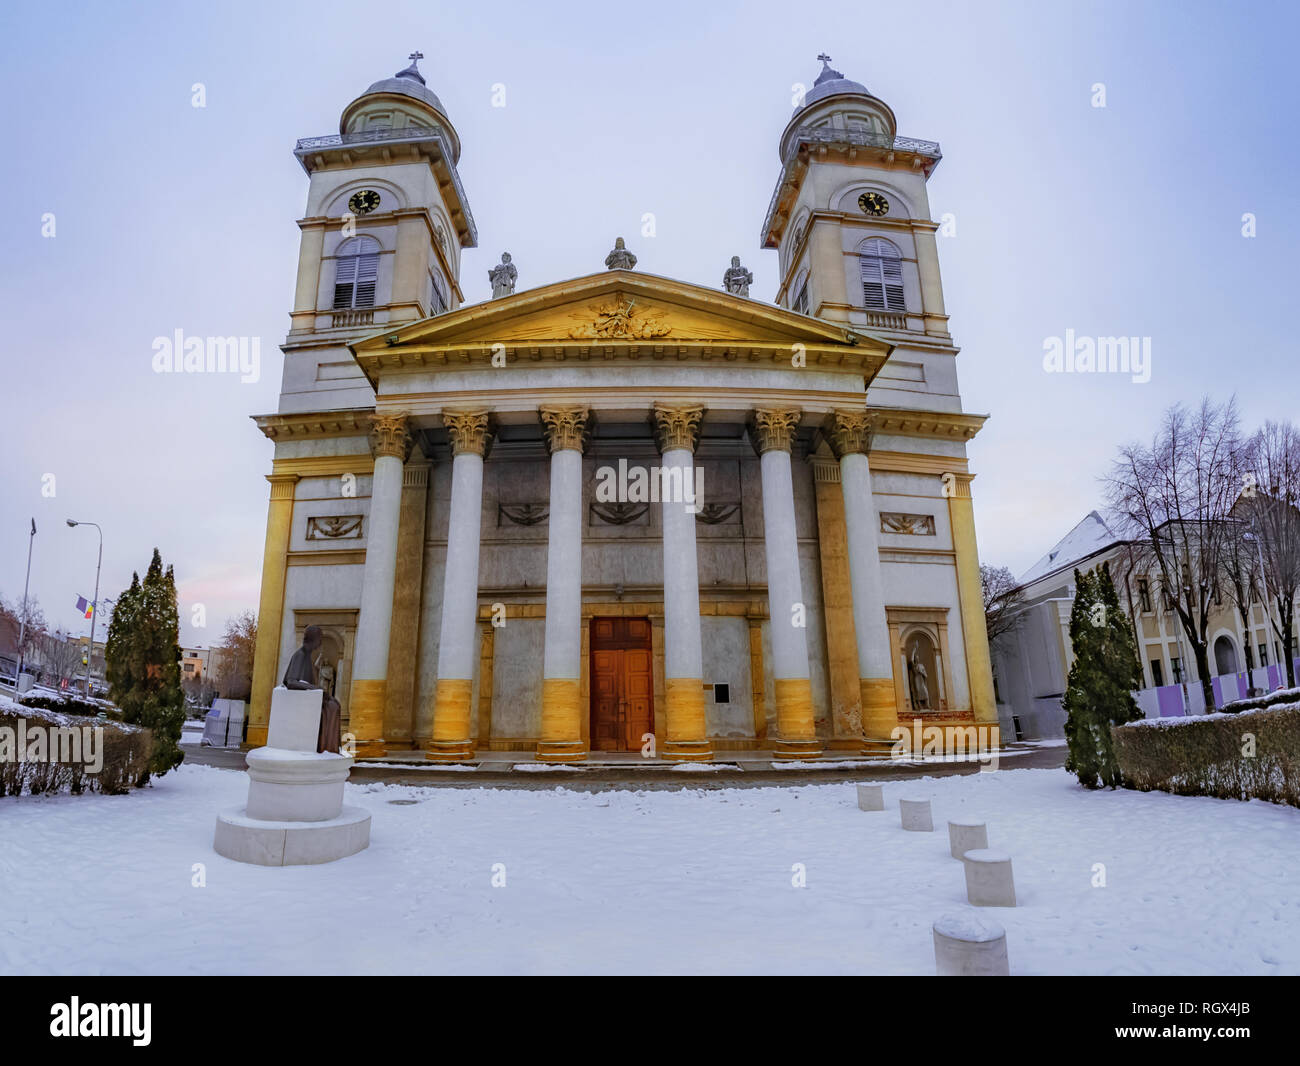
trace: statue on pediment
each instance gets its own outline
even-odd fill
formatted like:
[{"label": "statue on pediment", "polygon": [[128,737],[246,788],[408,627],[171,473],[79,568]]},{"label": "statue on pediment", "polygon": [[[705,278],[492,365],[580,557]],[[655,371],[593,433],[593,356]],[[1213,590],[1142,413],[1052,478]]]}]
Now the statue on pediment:
[{"label": "statue on pediment", "polygon": [[618,236],[614,248],[605,259],[606,269],[634,269],[638,259],[633,253],[626,249],[624,238]]},{"label": "statue on pediment", "polygon": [[493,299],[499,298],[514,294],[517,276],[517,268],[513,265],[511,256],[508,252],[502,254],[501,263],[489,270],[489,277],[492,287]]},{"label": "statue on pediment", "polygon": [[749,297],[749,288],[753,281],[753,273],[741,265],[740,256],[732,256],[730,267],[725,271],[723,279],[723,287],[730,294],[742,297]]}]

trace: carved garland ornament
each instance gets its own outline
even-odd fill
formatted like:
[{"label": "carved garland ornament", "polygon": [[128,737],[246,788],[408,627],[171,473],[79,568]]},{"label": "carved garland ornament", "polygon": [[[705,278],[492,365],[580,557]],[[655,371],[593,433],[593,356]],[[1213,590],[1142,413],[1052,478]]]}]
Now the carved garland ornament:
[{"label": "carved garland ornament", "polygon": [[363,515],[344,515],[342,516],[311,516],[308,520],[306,540],[335,539],[360,539],[362,535]]},{"label": "carved garland ornament", "polygon": [[760,455],[770,451],[790,452],[796,431],[803,413],[797,409],[756,409],[750,429],[754,444]]},{"label": "carved garland ornament", "polygon": [[670,406],[656,404],[652,410],[656,426],[656,438],[661,453],[674,449],[684,449],[694,452],[698,438],[699,428],[705,409],[701,406],[679,405]]},{"label": "carved garland ornament", "polygon": [[539,412],[544,428],[550,452],[553,453],[564,450],[583,451],[589,414],[589,408],[581,406],[542,407]]},{"label": "carved garland ornament", "polygon": [[412,440],[408,416],[404,413],[383,414],[377,413],[370,416],[370,440],[373,454],[376,459],[387,456],[396,457],[404,463],[410,455]]},{"label": "carved garland ornament", "polygon": [[490,439],[489,412],[485,410],[461,411],[443,410],[442,415],[443,423],[449,434],[453,455],[470,454],[485,456]]}]

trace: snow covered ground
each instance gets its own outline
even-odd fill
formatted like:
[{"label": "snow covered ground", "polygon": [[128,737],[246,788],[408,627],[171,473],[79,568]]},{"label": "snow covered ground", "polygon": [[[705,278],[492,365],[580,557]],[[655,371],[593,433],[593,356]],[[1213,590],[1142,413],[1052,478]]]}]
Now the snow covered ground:
[{"label": "snow covered ground", "polygon": [[[215,814],[245,799],[246,775],[191,764],[128,796],[0,798],[0,973],[597,972],[934,973],[931,921],[965,905],[962,865],[948,856],[947,817],[986,817],[991,845],[1012,852],[1020,907],[985,911],[1006,927],[1013,974],[1300,974],[1300,809],[1130,791],[1084,793],[1063,770],[1017,770],[885,783],[886,812],[860,813],[852,784],[671,792],[601,792],[435,789],[398,785],[349,785],[347,803],[367,807],[374,815],[370,850],[323,867],[260,868],[224,860],[211,850]],[[905,833],[899,828],[898,797],[932,796],[936,833]],[[194,863],[206,867],[206,887],[193,887]],[[806,887],[793,887],[794,864],[804,864]],[[505,887],[493,887],[494,864],[504,865]],[[1104,864],[1106,887],[1094,887],[1097,863]]]}]

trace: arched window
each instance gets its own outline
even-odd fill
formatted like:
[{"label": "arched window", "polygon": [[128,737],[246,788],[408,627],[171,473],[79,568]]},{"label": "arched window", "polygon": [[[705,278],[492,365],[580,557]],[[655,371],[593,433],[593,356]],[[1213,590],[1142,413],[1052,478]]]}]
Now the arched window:
[{"label": "arched window", "polygon": [[805,270],[796,283],[794,289],[795,294],[790,308],[799,314],[809,315],[809,297],[808,293],[809,275]]},{"label": "arched window", "polygon": [[859,251],[861,275],[866,310],[905,311],[901,253],[895,245],[881,238],[872,238],[863,242]]},{"label": "arched window", "polygon": [[447,299],[438,275],[434,274],[431,278],[431,315],[444,314],[448,309]]},{"label": "arched window", "polygon": [[350,239],[340,247],[336,263],[336,276],[332,309],[369,308],[375,307],[375,302],[380,246],[374,238],[361,236]]}]

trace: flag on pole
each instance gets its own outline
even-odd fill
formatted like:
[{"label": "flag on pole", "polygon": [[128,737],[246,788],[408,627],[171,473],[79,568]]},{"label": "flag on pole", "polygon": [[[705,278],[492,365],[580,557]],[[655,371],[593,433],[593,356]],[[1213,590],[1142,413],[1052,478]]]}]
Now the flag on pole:
[{"label": "flag on pole", "polygon": [[77,597],[77,610],[83,613],[84,618],[89,619],[92,617],[94,604],[82,597]]}]

